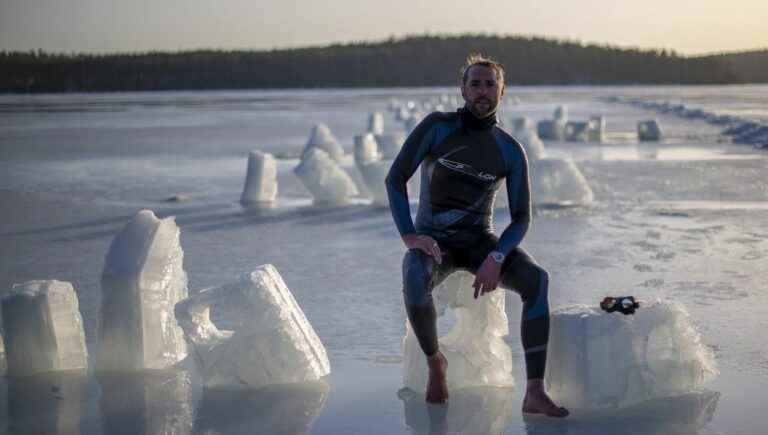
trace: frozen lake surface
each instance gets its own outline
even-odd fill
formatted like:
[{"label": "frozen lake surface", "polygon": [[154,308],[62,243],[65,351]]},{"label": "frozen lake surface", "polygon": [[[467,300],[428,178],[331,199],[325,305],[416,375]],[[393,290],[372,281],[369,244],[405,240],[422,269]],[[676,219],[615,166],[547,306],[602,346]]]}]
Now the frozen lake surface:
[{"label": "frozen lake surface", "polygon": [[[550,118],[556,106],[567,104],[571,120],[605,115],[608,139],[602,144],[545,142],[549,156],[574,158],[594,192],[595,204],[582,208],[540,209],[524,245],[551,274],[551,306],[598,303],[604,296],[632,294],[641,299],[665,298],[683,302],[715,357],[721,373],[706,389],[680,397],[652,401],[622,411],[601,413],[578,412],[565,421],[523,418],[520,412],[524,377],[519,336],[520,299],[512,293],[507,296],[516,389],[479,388],[453,392],[449,406],[426,406],[421,397],[402,390],[400,342],[406,327],[399,280],[403,247],[387,210],[373,208],[363,199],[342,207],[312,208],[309,194],[292,172],[314,122],[326,122],[347,152],[352,152],[353,136],[364,131],[370,111],[385,112],[385,130],[402,128],[385,109],[392,98],[416,101],[457,91],[444,88],[280,91],[184,92],[75,95],[0,96],[0,290],[34,278],[71,281],[78,294],[91,355],[96,344],[102,266],[112,237],[143,207],[178,220],[191,293],[228,281],[265,263],[274,263],[328,350],[332,372],[326,383],[274,388],[248,393],[203,393],[195,373],[186,370],[111,377],[71,374],[24,380],[0,379],[0,433],[169,434],[241,434],[264,433],[363,434],[442,433],[612,434],[618,432],[646,434],[768,434],[764,410],[768,392],[768,286],[768,151],[729,143],[717,126],[604,101],[605,97],[618,96],[664,101],[768,123],[768,86],[701,86],[693,87],[556,87],[510,88],[501,117]],[[239,205],[249,150],[273,152],[278,158],[278,201],[272,210],[250,210]],[[638,121],[657,118],[664,129],[664,141],[639,144],[634,133]],[[503,201],[497,201],[496,226],[502,230],[509,220]],[[173,195],[188,195],[187,202],[166,202]]]}]

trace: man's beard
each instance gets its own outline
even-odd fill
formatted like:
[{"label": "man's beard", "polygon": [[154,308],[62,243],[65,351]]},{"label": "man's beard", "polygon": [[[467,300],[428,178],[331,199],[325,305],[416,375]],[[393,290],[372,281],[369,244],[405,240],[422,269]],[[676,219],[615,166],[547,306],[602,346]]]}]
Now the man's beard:
[{"label": "man's beard", "polygon": [[[491,100],[487,98],[478,98],[472,102],[469,106],[472,113],[477,117],[481,119],[489,116],[495,113],[497,108]],[[480,105],[485,107],[488,109],[479,109],[477,106]]]}]

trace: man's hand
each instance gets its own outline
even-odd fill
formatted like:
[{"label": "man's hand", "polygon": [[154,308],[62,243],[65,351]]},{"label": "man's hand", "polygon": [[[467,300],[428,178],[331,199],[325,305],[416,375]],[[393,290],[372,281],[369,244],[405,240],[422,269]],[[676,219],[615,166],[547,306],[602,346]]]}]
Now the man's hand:
[{"label": "man's hand", "polygon": [[488,255],[475,274],[475,280],[472,287],[475,289],[474,296],[475,299],[484,294],[493,291],[497,288],[502,264],[497,262]]},{"label": "man's hand", "polygon": [[427,235],[408,234],[402,237],[407,249],[417,249],[422,251],[435,259],[438,264],[442,264],[442,254],[439,246],[433,238]]}]

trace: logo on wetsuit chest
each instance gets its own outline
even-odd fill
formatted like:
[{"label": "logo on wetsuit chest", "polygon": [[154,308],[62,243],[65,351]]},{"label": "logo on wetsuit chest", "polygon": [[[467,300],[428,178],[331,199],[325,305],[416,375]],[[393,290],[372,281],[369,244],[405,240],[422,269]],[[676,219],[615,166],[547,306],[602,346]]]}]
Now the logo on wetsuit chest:
[{"label": "logo on wetsuit chest", "polygon": [[443,166],[451,170],[465,174],[479,179],[483,181],[489,181],[491,182],[496,180],[496,176],[485,172],[479,171],[475,169],[470,165],[464,163],[453,161],[442,157],[438,158],[438,162]]}]

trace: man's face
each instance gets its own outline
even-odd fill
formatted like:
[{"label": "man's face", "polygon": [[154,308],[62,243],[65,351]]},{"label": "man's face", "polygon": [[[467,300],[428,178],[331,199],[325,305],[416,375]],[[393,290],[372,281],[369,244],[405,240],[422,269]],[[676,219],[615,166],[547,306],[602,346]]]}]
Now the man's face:
[{"label": "man's face", "polygon": [[481,119],[486,117],[495,112],[504,93],[504,84],[498,82],[494,70],[488,67],[480,65],[476,65],[469,68],[466,82],[462,84],[461,91],[468,108],[475,116]]}]

